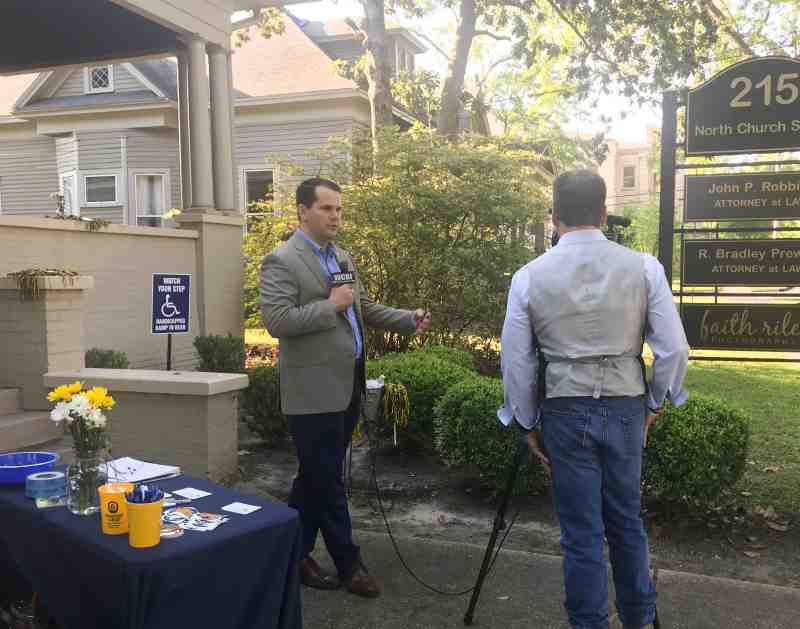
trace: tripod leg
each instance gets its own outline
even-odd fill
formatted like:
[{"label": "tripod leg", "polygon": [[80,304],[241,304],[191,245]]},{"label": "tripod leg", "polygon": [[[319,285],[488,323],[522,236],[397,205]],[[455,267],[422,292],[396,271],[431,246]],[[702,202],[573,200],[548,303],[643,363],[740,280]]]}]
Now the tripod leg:
[{"label": "tripod leg", "polygon": [[465,626],[472,626],[474,613],[483,583],[487,575],[499,532],[504,527],[504,518],[516,480],[519,469],[527,452],[527,445],[524,439],[520,438],[510,470],[505,491],[501,498],[495,518],[492,532],[489,540],[472,594],[468,608],[463,620]]}]

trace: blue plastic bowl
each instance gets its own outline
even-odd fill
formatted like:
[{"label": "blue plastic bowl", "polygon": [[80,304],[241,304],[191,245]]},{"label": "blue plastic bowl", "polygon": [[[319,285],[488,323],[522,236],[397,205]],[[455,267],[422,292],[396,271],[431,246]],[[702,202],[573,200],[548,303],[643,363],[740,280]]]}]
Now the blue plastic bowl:
[{"label": "blue plastic bowl", "polygon": [[51,470],[60,458],[58,454],[47,452],[17,452],[6,454],[0,454],[0,485],[24,485],[27,475]]}]

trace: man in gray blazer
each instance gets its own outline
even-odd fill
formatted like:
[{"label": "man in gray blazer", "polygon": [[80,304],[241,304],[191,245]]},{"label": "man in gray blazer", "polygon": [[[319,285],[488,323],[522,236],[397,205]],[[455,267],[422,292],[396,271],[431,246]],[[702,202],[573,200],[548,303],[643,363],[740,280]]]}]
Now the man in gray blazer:
[{"label": "man in gray blazer", "polygon": [[[364,325],[406,334],[422,333],[430,324],[430,313],[394,309],[374,303],[364,291],[350,254],[333,246],[342,221],[341,188],[333,181],[316,178],[302,182],[295,193],[300,227],[289,240],[263,258],[260,286],[263,321],[268,332],[280,342],[279,366],[282,411],[286,415],[300,465],[289,498],[289,505],[299,511],[303,527],[300,573],[303,584],[321,589],[336,589],[341,581],[350,592],[367,597],[380,596],[380,585],[367,571],[354,544],[343,478],[344,457],[359,416],[361,398],[365,384]],[[338,578],[326,573],[310,556],[320,530],[338,573]]]}]

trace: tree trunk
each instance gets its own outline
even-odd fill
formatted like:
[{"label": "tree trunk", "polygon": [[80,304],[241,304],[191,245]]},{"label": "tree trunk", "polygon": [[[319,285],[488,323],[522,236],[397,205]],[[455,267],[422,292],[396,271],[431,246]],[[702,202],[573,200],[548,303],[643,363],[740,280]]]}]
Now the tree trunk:
[{"label": "tree trunk", "polygon": [[367,65],[368,91],[371,113],[371,131],[373,142],[373,148],[377,151],[379,130],[383,127],[393,124],[391,85],[391,69],[389,63],[385,19],[385,0],[361,0],[365,15],[364,26],[366,37],[364,43]]},{"label": "tree trunk", "polygon": [[477,18],[475,0],[461,0],[460,12],[454,49],[448,68],[442,95],[442,100],[439,117],[439,130],[446,135],[454,135],[458,133],[458,117],[461,107],[465,76],[471,46],[475,36]]}]

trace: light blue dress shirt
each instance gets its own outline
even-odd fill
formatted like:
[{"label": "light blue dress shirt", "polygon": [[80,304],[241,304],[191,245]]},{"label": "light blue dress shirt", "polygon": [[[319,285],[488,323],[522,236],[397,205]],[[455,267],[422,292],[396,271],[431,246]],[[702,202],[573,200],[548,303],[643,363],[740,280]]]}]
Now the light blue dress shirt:
[{"label": "light blue dress shirt", "polygon": [[[501,361],[504,390],[504,405],[497,413],[499,419],[507,427],[516,416],[516,421],[528,430],[538,423],[537,387],[538,360],[535,351],[535,335],[531,321],[528,298],[530,263],[516,272],[511,283],[501,341]],[[674,302],[673,295],[660,262],[651,255],[641,254],[645,259],[645,274],[647,286],[647,324],[645,339],[654,356],[647,406],[652,409],[660,408],[668,397],[676,407],[682,405],[689,397],[683,386],[688,364],[688,346],[684,330]],[[564,235],[557,246],[564,242],[577,242],[590,241],[602,235],[601,230],[578,230]],[[517,400],[513,406],[511,400]]]},{"label": "light blue dress shirt", "polygon": [[[298,229],[298,233],[309,243],[319,258],[322,268],[328,280],[330,281],[333,273],[340,273],[341,269],[338,261],[335,244],[331,243],[324,249],[306,234],[302,229]],[[363,357],[363,340],[362,335],[355,311],[354,307],[352,304],[345,312],[347,318],[350,324],[354,337],[354,355],[356,359]]]}]

